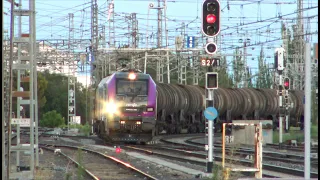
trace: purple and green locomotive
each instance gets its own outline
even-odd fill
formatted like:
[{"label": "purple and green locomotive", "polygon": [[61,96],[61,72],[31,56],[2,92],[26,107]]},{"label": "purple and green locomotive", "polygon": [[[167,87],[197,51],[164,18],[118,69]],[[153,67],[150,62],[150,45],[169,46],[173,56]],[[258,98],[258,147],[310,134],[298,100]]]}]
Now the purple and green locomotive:
[{"label": "purple and green locomotive", "polygon": [[95,101],[95,123],[94,128],[99,137],[115,141],[138,142],[145,142],[150,141],[153,137],[157,111],[156,85],[150,75],[134,70],[122,70],[102,79],[96,90]]}]

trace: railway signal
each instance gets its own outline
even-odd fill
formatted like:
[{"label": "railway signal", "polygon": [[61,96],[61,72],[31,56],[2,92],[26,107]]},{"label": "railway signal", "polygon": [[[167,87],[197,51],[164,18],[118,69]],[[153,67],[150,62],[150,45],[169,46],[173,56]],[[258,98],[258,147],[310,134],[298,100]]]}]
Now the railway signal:
[{"label": "railway signal", "polygon": [[289,96],[287,95],[284,96],[285,101],[285,105],[287,105],[288,107],[289,103]]},{"label": "railway signal", "polygon": [[204,0],[202,10],[202,31],[205,36],[213,37],[217,35],[220,31],[220,2],[217,0]]},{"label": "railway signal", "polygon": [[205,50],[208,54],[213,55],[217,50],[217,45],[215,43],[211,42],[210,42],[206,44],[205,49]]},{"label": "railway signal", "polygon": [[289,90],[290,88],[290,79],[288,78],[284,78],[284,86],[285,90]]},{"label": "railway signal", "polygon": [[207,72],[206,75],[206,89],[210,90],[217,89],[218,89],[218,73],[214,72]]},{"label": "railway signal", "polygon": [[[286,65],[285,62],[285,58],[286,52],[284,48],[282,47],[275,49],[274,58],[274,68],[278,71],[279,77],[279,99],[279,106],[280,110],[279,115],[279,144],[283,143],[282,142],[282,129],[283,131],[282,125],[284,114],[283,110],[282,112],[283,106],[282,100],[283,96],[283,81],[282,77],[283,69],[284,71]],[[286,90],[290,89],[289,88],[290,83],[285,83],[284,86],[285,86],[284,89]]]},{"label": "railway signal", "polygon": [[281,47],[282,48],[276,48],[275,51],[274,63],[275,69],[277,69],[279,71],[283,71],[285,67],[285,49]]},{"label": "railway signal", "polygon": [[284,95],[283,94],[283,86],[281,85],[279,85],[277,94],[280,96]]},{"label": "railway signal", "polygon": [[206,145],[208,152],[207,171],[208,173],[212,173],[213,165],[213,148],[214,148],[213,144],[214,132],[213,134],[214,128],[213,120],[218,116],[218,114],[217,110],[213,107],[214,105],[214,89],[218,89],[218,73],[216,72],[207,72],[206,75],[206,95],[207,97],[206,102],[206,106],[207,108],[204,114],[208,122],[208,128],[208,132],[206,135],[208,138],[208,144]]}]

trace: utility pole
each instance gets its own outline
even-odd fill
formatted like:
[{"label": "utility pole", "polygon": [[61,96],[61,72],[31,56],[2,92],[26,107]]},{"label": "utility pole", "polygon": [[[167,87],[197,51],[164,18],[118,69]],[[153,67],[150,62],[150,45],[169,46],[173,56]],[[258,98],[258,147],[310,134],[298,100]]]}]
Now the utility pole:
[{"label": "utility pole", "polygon": [[244,40],[244,44],[243,49],[244,55],[243,62],[244,60],[244,65],[243,69],[244,77],[243,87],[246,88],[248,87],[248,77],[247,62],[247,55],[246,57],[247,51],[247,43],[250,44],[250,39],[248,38]]},{"label": "utility pole", "polygon": [[[9,50],[11,50],[7,47],[10,46],[10,39],[8,34],[8,30],[5,30],[4,33],[5,33],[4,38],[4,47],[3,52],[2,52],[4,57],[3,58],[4,63],[3,64],[3,68],[4,70],[2,71],[3,75],[2,77],[3,79],[3,97],[4,95],[3,102],[2,101],[3,105],[2,107],[3,109],[3,118],[5,126],[2,127],[10,128],[8,124],[10,123],[9,118],[9,114],[10,88],[10,80],[9,61]],[[11,140],[10,142],[8,138],[8,142],[7,149]],[[7,162],[6,161],[6,166],[10,165]],[[6,151],[3,151],[3,157],[5,152]],[[5,128],[3,132],[4,134],[5,132]],[[9,132],[7,135],[9,136]],[[4,135],[3,139],[5,137]],[[3,143],[5,143],[4,140]],[[2,145],[5,146],[5,144]]]},{"label": "utility pole", "polygon": [[72,121],[73,124],[76,114],[76,79],[75,75],[76,67],[74,56],[74,41],[73,43],[74,37],[74,15],[73,13],[69,13],[69,34],[68,47],[69,51],[68,54],[69,58],[67,59],[69,60],[68,67],[68,114],[68,130],[70,130],[70,125]]},{"label": "utility pole", "polygon": [[192,69],[193,73],[193,85],[198,85],[199,79],[200,64],[199,57],[200,53],[198,52],[194,52],[192,53],[193,55],[193,65]]},{"label": "utility pole", "polygon": [[162,0],[158,0],[158,9],[157,7],[158,11],[158,28],[157,32],[158,30],[157,35],[158,35],[157,38],[157,47],[160,48],[162,47],[162,10],[160,6],[160,1]]},{"label": "utility pole", "polygon": [[[22,30],[22,20],[21,16],[18,16],[18,37],[21,38]],[[17,107],[16,113],[16,117],[18,118],[22,118],[20,116],[20,103],[21,97],[18,97],[17,99],[17,103],[16,107]],[[20,70],[17,70],[17,89],[20,90],[21,77]],[[21,42],[20,44],[19,42],[17,51],[18,55],[18,64],[21,64],[21,50],[22,52],[21,46]],[[17,145],[21,144],[20,143],[20,126],[21,125],[17,124]],[[16,153],[16,165],[19,166],[20,166],[20,153],[18,150]],[[22,2],[22,0],[19,0],[19,4],[23,3]],[[21,6],[19,6],[19,10],[21,11]]]},{"label": "utility pole", "polygon": [[139,41],[138,34],[138,21],[136,15],[138,13],[133,13],[131,14],[132,28],[132,48],[138,48],[138,42],[139,44],[138,39]]},{"label": "utility pole", "polygon": [[305,96],[305,102],[304,113],[305,117],[304,126],[304,136],[305,136],[304,140],[305,142],[304,146],[305,151],[304,174],[304,178],[306,179],[310,179],[310,155],[311,151],[310,149],[311,143],[310,139],[311,133],[311,77],[311,48],[310,43],[307,43],[305,47],[305,90],[304,88]]},{"label": "utility pole", "polygon": [[[35,10],[35,0],[29,0],[29,9],[14,9],[14,1],[11,2],[11,16],[10,49],[10,64],[9,68],[10,76],[9,91],[10,95],[10,99],[8,127],[8,154],[7,179],[14,179],[19,177],[23,177],[29,179],[34,179],[35,158],[36,154],[36,166],[38,165],[37,160],[38,162],[38,142],[37,138],[38,128],[38,121],[37,117],[38,113],[37,104],[37,70],[36,66],[37,64],[36,57],[37,51],[36,51]],[[17,159],[17,172],[10,172],[10,162],[9,157],[11,151],[30,151],[30,162],[28,171],[18,170],[20,169],[20,165]],[[19,144],[19,139],[17,145],[13,146],[11,144],[11,124],[16,124],[21,126],[30,127],[30,144]],[[12,118],[12,97],[16,97],[22,101],[17,104],[24,105],[29,105],[30,109],[30,118],[23,118],[23,119],[19,117],[20,113],[17,113],[18,118]],[[20,29],[18,33],[22,36],[14,37],[14,16],[29,16],[29,34],[23,34]],[[23,70],[29,72],[29,77],[20,77],[20,72],[17,78],[19,83],[29,83],[29,91],[24,91],[20,90],[20,84],[18,84],[17,91],[12,91],[12,86],[13,70]],[[28,56],[18,55],[18,62],[13,65],[13,44],[18,42],[18,47],[23,47],[19,44],[23,43],[28,45],[27,47],[29,55]],[[26,98],[30,97],[28,99],[21,100],[21,96],[22,97]],[[17,51],[19,55],[21,49]],[[17,111],[21,110],[19,105],[19,107]],[[17,5],[22,6],[20,3]],[[25,62],[29,60],[29,63]]]},{"label": "utility pole", "polygon": [[[162,12],[161,3],[160,5],[161,0],[158,0],[158,8],[157,6],[158,14],[158,19],[157,42],[157,48],[162,48],[162,16]],[[161,51],[159,52],[158,53],[159,57],[160,57],[157,61],[157,70],[160,70],[156,72],[159,75],[158,80],[158,82],[164,83],[164,62],[162,57],[160,56],[162,55]]]},{"label": "utility pole", "polygon": [[[105,29],[105,25],[102,25],[102,28],[99,39],[102,41],[100,41],[100,45],[102,48],[106,48]],[[102,68],[101,75],[101,79],[107,76],[107,72],[106,74],[107,71],[106,68],[107,70],[106,66],[105,53],[102,58],[101,64]]]},{"label": "utility pole", "polygon": [[[109,38],[108,45],[109,43],[109,48],[115,48],[116,43],[115,42],[115,34],[114,17],[114,2],[113,0],[109,0],[107,1],[108,3],[109,8],[108,13],[108,20],[107,18],[108,24],[109,34]],[[112,63],[111,60],[112,60],[111,56],[111,52],[109,50],[108,55],[108,74],[110,74],[114,71],[116,71],[116,63],[114,59]]]},{"label": "utility pole", "polygon": [[90,115],[92,116],[89,116],[90,119],[86,121],[92,122],[94,109],[94,95],[93,97],[94,91],[94,86],[96,85],[93,68],[94,64],[94,63],[98,62],[98,48],[99,44],[98,27],[98,7],[97,0],[91,0],[91,44],[89,50],[90,48],[91,62],[90,83],[91,93],[89,93],[90,95]]},{"label": "utility pole", "polygon": [[[187,64],[186,60],[182,57],[181,58],[181,54],[182,52],[177,51],[179,52],[177,52],[178,62],[178,69],[179,67],[178,74],[179,72],[178,76],[178,80],[179,84],[185,84],[186,86],[187,82]],[[185,42],[184,44],[185,38],[185,33],[186,31],[185,26],[186,28],[184,21],[181,25],[181,29],[182,43],[182,49],[180,50],[184,49],[184,48]]]},{"label": "utility pole", "polygon": [[302,90],[304,85],[304,69],[303,71],[304,65],[304,43],[305,45],[304,36],[304,30],[303,23],[304,25],[303,16],[303,0],[298,0],[297,3],[297,24],[293,26],[293,34],[294,40],[293,38],[294,47],[293,52],[294,50],[293,63],[293,67],[291,64],[291,68],[290,72],[292,73],[293,79],[293,89],[298,90]]},{"label": "utility pole", "polygon": [[[168,40],[169,42],[168,37],[167,22],[167,16],[166,11],[167,13],[167,0],[164,0],[164,5],[163,3],[165,22],[165,27],[166,43],[166,48],[168,48]],[[170,66],[169,51],[166,51],[167,67],[167,83],[170,84]]]},{"label": "utility pole", "polygon": [[[4,104],[4,91],[5,93],[4,84],[4,70],[5,72],[4,64],[5,60],[4,62],[4,29],[2,25],[2,108],[2,128],[2,179],[5,179],[6,166],[5,159],[5,127]],[[2,22],[4,22],[4,15],[3,8],[2,9]],[[5,7],[4,6],[4,1],[2,1],[2,7]]]},{"label": "utility pole", "polygon": [[301,58],[299,58],[299,72],[300,70],[299,74],[303,74],[300,77],[300,88],[301,90],[304,89],[304,80],[305,80],[304,76],[303,63],[305,63],[305,57],[304,55],[305,49],[304,45],[305,46],[304,34],[304,30],[303,9],[303,0],[298,0],[298,7],[299,5],[298,14],[298,21],[299,45],[299,56],[300,54]]},{"label": "utility pole", "polygon": [[15,7],[14,6],[14,0],[11,3],[11,15],[10,20],[11,18],[10,27],[10,46],[9,50],[10,50],[9,67],[8,71],[9,73],[9,79],[8,83],[9,89],[9,94],[8,117],[8,125],[7,123],[8,131],[7,129],[8,133],[7,139],[8,143],[7,148],[7,179],[11,178],[10,177],[10,167],[11,141],[11,136],[12,132],[11,127],[12,109],[12,88],[13,82],[12,84],[13,77],[12,79],[13,72],[12,74],[13,56],[13,47],[14,29],[14,14],[13,12]]}]

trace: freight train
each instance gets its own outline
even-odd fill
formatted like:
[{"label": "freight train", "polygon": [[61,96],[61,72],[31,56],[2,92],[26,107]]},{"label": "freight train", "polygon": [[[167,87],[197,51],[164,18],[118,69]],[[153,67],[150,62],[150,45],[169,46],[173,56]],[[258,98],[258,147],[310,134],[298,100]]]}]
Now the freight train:
[{"label": "freight train", "polygon": [[[205,91],[204,87],[188,85],[157,83],[149,75],[136,70],[124,69],[109,76],[101,80],[96,90],[95,101],[95,116],[94,131],[102,138],[113,141],[140,142],[146,142],[152,139],[153,137],[163,133],[171,134],[182,133],[191,133],[204,132],[205,126],[205,119],[202,112],[205,108]],[[278,97],[276,90],[270,89],[238,88],[220,88],[214,91],[214,106],[219,111],[219,116],[215,122],[215,130],[219,130],[222,122],[230,122],[233,120],[273,120],[276,125],[279,112]],[[291,103],[290,114],[290,124],[303,126],[303,91],[290,91],[288,98]]]}]

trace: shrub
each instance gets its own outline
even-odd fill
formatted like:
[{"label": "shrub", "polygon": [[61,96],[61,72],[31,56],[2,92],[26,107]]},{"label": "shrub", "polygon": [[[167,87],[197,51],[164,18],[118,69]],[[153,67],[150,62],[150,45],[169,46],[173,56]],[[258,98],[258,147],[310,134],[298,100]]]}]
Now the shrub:
[{"label": "shrub", "polygon": [[89,135],[91,131],[91,128],[89,124],[88,123],[88,122],[79,129],[81,133],[82,133],[86,136],[90,136]]},{"label": "shrub", "polygon": [[65,120],[64,119],[61,115],[62,114],[57,113],[54,109],[53,111],[50,111],[44,114],[42,118],[39,123],[40,126],[43,127],[53,128],[58,127],[62,125],[64,125]]}]

